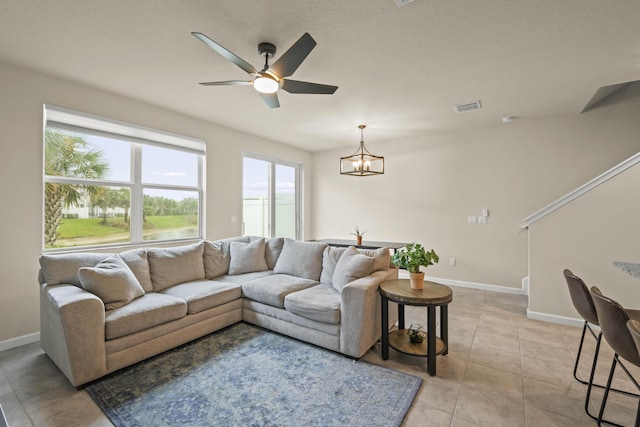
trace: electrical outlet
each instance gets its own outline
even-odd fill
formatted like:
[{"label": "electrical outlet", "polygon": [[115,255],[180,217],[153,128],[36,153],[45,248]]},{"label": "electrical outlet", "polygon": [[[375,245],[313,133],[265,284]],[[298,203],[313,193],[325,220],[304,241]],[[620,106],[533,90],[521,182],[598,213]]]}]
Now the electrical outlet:
[{"label": "electrical outlet", "polygon": [[450,266],[455,266],[456,264],[456,258],[450,258],[449,262]]},{"label": "electrical outlet", "polygon": [[475,224],[477,223],[477,219],[476,216],[468,216],[468,223],[471,224]]},{"label": "electrical outlet", "polygon": [[487,217],[485,216],[478,216],[477,219],[478,224],[487,224]]},{"label": "electrical outlet", "polygon": [[231,218],[231,223],[237,223],[238,219],[237,215],[232,215]]}]

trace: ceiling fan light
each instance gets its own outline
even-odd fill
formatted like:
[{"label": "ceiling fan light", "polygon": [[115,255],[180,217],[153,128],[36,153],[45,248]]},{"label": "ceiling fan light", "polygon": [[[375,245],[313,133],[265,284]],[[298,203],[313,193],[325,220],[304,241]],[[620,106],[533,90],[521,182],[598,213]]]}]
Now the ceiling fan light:
[{"label": "ceiling fan light", "polygon": [[279,86],[278,82],[272,78],[264,76],[261,76],[254,79],[253,83],[254,87],[258,92],[265,93],[274,93],[278,90]]}]

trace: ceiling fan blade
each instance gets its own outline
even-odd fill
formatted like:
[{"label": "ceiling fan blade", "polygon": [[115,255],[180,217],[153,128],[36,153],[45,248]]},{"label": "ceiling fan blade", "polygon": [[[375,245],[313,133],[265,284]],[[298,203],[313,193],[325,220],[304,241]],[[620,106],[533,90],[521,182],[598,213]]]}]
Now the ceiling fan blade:
[{"label": "ceiling fan blade", "polygon": [[268,69],[281,78],[291,76],[305,59],[316,45],[316,43],[309,33],[305,33]]},{"label": "ceiling fan blade", "polygon": [[200,85],[207,86],[229,85],[252,85],[252,81],[232,80],[231,81],[227,81],[207,82],[203,82],[199,83]]},{"label": "ceiling fan blade", "polygon": [[242,69],[249,74],[256,74],[257,70],[253,66],[222,46],[212,40],[203,34],[198,32],[190,33],[203,42],[216,52],[223,56],[223,57],[236,65]]},{"label": "ceiling fan blade", "polygon": [[337,86],[327,85],[307,82],[285,79],[284,78],[282,89],[290,93],[317,94],[333,94],[338,88]]},{"label": "ceiling fan blade", "polygon": [[277,108],[280,106],[278,98],[276,93],[275,92],[273,93],[261,93],[260,96],[265,103],[269,108]]}]

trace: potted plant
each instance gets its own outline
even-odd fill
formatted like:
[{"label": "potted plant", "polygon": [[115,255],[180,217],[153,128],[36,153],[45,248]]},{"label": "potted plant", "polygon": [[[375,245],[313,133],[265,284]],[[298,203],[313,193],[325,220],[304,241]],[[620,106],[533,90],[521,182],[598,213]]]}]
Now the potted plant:
[{"label": "potted plant", "polygon": [[423,342],[425,337],[426,337],[426,333],[422,325],[418,324],[411,324],[409,328],[406,333],[409,337],[410,342],[413,344],[419,344]]},{"label": "potted plant", "polygon": [[354,231],[355,232],[351,233],[352,235],[356,236],[358,246],[362,245],[362,237],[366,232],[366,230],[361,231],[358,226],[355,226]]},{"label": "potted plant", "polygon": [[406,269],[410,273],[411,287],[414,289],[422,289],[424,280],[424,272],[419,271],[421,266],[427,267],[439,262],[439,258],[433,249],[428,251],[421,245],[417,243],[412,243],[395,251],[392,260],[393,263],[400,268]]}]

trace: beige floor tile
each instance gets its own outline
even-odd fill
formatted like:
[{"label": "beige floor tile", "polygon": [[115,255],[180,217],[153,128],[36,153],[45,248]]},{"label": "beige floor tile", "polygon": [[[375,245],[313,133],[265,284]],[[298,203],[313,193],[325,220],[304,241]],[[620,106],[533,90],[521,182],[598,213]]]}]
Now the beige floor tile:
[{"label": "beige floor tile", "polygon": [[418,407],[413,409],[412,409],[405,419],[402,425],[404,427],[445,427],[450,426],[452,415],[433,408],[423,407]]},{"label": "beige floor tile", "polygon": [[473,347],[469,358],[469,362],[475,363],[513,373],[520,375],[522,371],[521,366],[521,354],[505,352],[498,348],[485,346],[480,348]]},{"label": "beige floor tile", "polygon": [[463,380],[463,385],[473,386],[475,389],[515,399],[523,399],[523,387],[522,378],[520,375],[507,372],[497,369],[474,363],[469,363],[465,372]]},{"label": "beige floor tile", "polygon": [[461,383],[457,381],[452,381],[446,378],[441,378],[436,376],[424,378],[421,392],[416,400],[415,405],[426,409],[435,409],[448,414],[453,415],[460,390]]},{"label": "beige floor tile", "polygon": [[519,327],[519,338],[523,340],[540,343],[545,345],[559,348],[568,350],[567,344],[564,336],[560,334],[550,333],[541,333],[534,329],[523,327]]},{"label": "beige floor tile", "polygon": [[560,386],[564,386],[567,387],[577,382],[573,376],[573,363],[555,363],[544,360],[522,356],[522,375],[525,377],[530,378]]},{"label": "beige floor tile", "polygon": [[113,425],[88,395],[86,392],[80,392],[61,402],[57,402],[30,412],[30,415],[35,425],[39,427],[108,427]]},{"label": "beige floor tile", "polygon": [[[631,426],[634,424],[638,402],[638,397],[628,396],[620,393],[610,392],[607,401],[603,418],[610,421],[626,426]],[[604,393],[602,389],[593,389],[591,401],[592,414],[597,416],[599,413],[601,405],[603,393]]]},{"label": "beige floor tile", "polygon": [[482,426],[525,426],[523,398],[507,397],[491,393],[487,393],[485,389],[463,384],[460,393],[454,414],[454,417],[459,417]]},{"label": "beige floor tile", "polygon": [[495,318],[490,318],[483,316],[480,320],[478,324],[478,329],[482,331],[483,333],[508,336],[517,340],[519,336],[519,331],[517,326],[517,322],[509,323],[505,321],[504,317],[498,316]]},{"label": "beige floor tile", "polygon": [[564,348],[559,348],[551,345],[520,339],[520,349],[523,356],[542,360],[551,363],[563,364],[564,365],[569,365],[574,363],[574,359],[569,351]]},{"label": "beige floor tile", "polygon": [[0,396],[0,404],[2,407],[9,426],[14,427],[31,427],[33,425],[27,414],[27,413],[15,394],[11,393]]},{"label": "beige floor tile", "polygon": [[525,405],[527,409],[532,411],[535,409],[570,418],[579,421],[586,422],[590,421],[584,410],[584,402],[586,390],[586,386],[576,383],[569,386],[559,386],[525,377],[523,378],[525,399]]},{"label": "beige floor tile", "polygon": [[534,408],[529,408],[525,406],[525,415],[527,427],[582,427],[591,425],[595,426],[595,422],[589,422],[591,421],[586,419],[580,420],[576,420],[559,415]]}]

